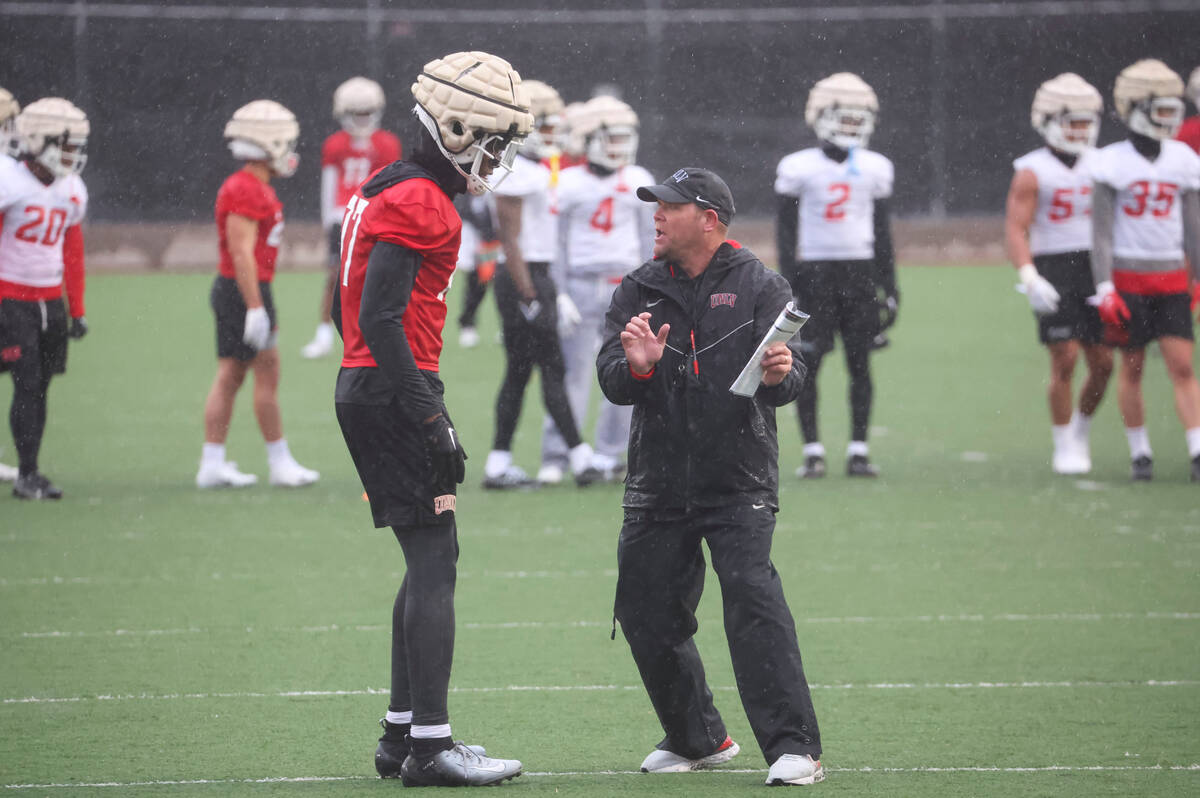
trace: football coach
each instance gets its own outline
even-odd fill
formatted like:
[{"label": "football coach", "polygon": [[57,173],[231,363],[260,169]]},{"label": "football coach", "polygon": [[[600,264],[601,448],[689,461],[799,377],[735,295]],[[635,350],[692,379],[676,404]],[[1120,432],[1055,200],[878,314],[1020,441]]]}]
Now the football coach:
[{"label": "football coach", "polygon": [[770,552],[778,503],[778,450],[775,409],[797,398],[807,370],[785,343],[767,349],[761,385],[751,399],[728,391],[791,296],[790,285],[749,251],[725,239],[735,210],[730,189],[710,170],[688,167],[679,170],[661,184],[637,189],[639,199],[657,203],[653,259],[625,277],[615,291],[607,315],[604,341],[597,363],[600,386],[612,403],[634,406],[619,543],[615,612],[666,736],[641,764],[643,773],[685,772],[728,762],[739,751],[717,711],[693,637],[706,568],[700,541],[707,543],[721,587],[725,628],[740,698],[769,768],[768,784],[809,784],[823,780],[820,738],[792,618]]}]

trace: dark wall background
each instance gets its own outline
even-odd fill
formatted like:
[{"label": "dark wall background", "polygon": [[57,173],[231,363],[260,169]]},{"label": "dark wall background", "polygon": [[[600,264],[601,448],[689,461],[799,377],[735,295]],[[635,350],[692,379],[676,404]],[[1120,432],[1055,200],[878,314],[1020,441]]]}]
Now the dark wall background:
[{"label": "dark wall background", "polygon": [[[443,5],[365,1],[254,6],[231,2],[145,4],[132,2],[0,3],[0,83],[25,103],[46,95],[64,95],[86,110],[94,123],[86,179],[92,194],[92,218],[111,221],[208,219],[217,186],[234,165],[220,138],[224,123],[237,107],[260,96],[277,99],[296,112],[302,125],[301,166],[295,177],[277,186],[292,219],[317,217],[320,143],[337,126],[330,116],[332,89],[352,74],[366,74],[382,82],[390,102],[384,123],[404,136],[410,127],[408,86],[425,61],[454,50],[481,49],[503,55],[526,77],[546,80],[569,100],[586,99],[597,82],[615,82],[643,119],[640,161],[658,177],[687,164],[711,166],[728,179],[742,213],[770,213],[774,167],[782,155],[814,141],[801,117],[811,83],[835,71],[857,71],[877,90],[882,112],[872,146],[896,161],[896,208],[906,216],[1001,212],[1013,158],[1040,143],[1028,123],[1028,106],[1038,84],[1061,71],[1077,71],[1099,88],[1109,105],[1112,82],[1119,70],[1141,57],[1160,57],[1185,77],[1200,61],[1200,2],[1133,0],[1124,3],[952,1],[823,4],[758,0],[737,8],[728,0],[605,0],[591,9],[567,0],[523,0],[521,10],[479,0],[449,0]],[[1101,143],[1120,138],[1120,122],[1106,114]]]}]

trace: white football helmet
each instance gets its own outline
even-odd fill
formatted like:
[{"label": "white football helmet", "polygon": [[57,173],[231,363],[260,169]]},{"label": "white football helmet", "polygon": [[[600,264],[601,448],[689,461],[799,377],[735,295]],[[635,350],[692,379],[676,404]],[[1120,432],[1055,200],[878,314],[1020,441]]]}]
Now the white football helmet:
[{"label": "white football helmet", "polygon": [[1103,105],[1100,93],[1084,79],[1075,73],[1063,73],[1042,84],[1036,91],[1031,110],[1031,124],[1043,137],[1049,146],[1064,153],[1078,154],[1095,146],[1099,133],[1100,115]]},{"label": "white football helmet", "polygon": [[637,114],[629,105],[609,95],[600,95],[586,102],[572,123],[572,136],[584,141],[583,148],[588,162],[610,170],[615,170],[635,162],[639,143],[638,129],[639,121]]},{"label": "white football helmet", "polygon": [[385,103],[385,97],[382,87],[376,82],[365,77],[357,76],[344,81],[335,91],[333,101],[333,116],[338,119],[344,130],[353,137],[362,138],[369,137],[379,128]]},{"label": "white football helmet", "polygon": [[1187,84],[1186,91],[1188,97],[1196,108],[1200,111],[1200,67],[1196,67],[1191,73]]},{"label": "white football helmet", "polygon": [[530,104],[530,111],[534,118],[533,128],[526,138],[522,146],[522,151],[538,160],[550,157],[558,153],[559,134],[563,124],[564,103],[556,90],[542,81],[526,80],[522,84],[528,93]]},{"label": "white football helmet", "polygon": [[0,154],[13,154],[15,137],[15,120],[21,109],[19,104],[10,92],[0,87]]},{"label": "white football helmet", "polygon": [[805,120],[820,139],[847,150],[858,147],[866,147],[873,132],[878,111],[878,101],[874,90],[856,74],[841,71],[816,83],[811,90],[805,107]]},{"label": "white football helmet", "polygon": [[563,111],[563,123],[560,128],[557,143],[560,150],[572,158],[583,158],[587,142],[577,133],[587,103],[580,101],[567,104]]},{"label": "white football helmet", "polygon": [[1130,130],[1153,139],[1164,140],[1174,138],[1185,117],[1182,97],[1184,86],[1181,77],[1161,61],[1154,59],[1143,59],[1124,69],[1115,80],[1113,94],[1117,112]]},{"label": "white football helmet", "polygon": [[238,109],[224,128],[224,137],[229,140],[229,146],[234,157],[243,160],[260,160],[268,162],[271,171],[281,177],[291,177],[298,165],[299,157],[295,150],[300,131],[298,123],[293,113],[277,101],[263,99],[253,101]]},{"label": "white football helmet", "polygon": [[[442,153],[466,179],[468,191],[477,196],[490,191],[511,172],[513,160],[522,141],[531,132],[534,120],[529,110],[530,101],[519,74],[502,58],[480,51],[454,53],[428,63],[410,88],[416,102],[414,112]],[[486,160],[494,168],[498,166],[502,172],[496,177],[479,173]]]},{"label": "white football helmet", "polygon": [[37,100],[21,111],[16,117],[15,128],[17,154],[34,160],[46,168],[56,179],[79,173],[83,170],[87,160],[86,148],[90,127],[86,114],[66,99],[51,97]]}]

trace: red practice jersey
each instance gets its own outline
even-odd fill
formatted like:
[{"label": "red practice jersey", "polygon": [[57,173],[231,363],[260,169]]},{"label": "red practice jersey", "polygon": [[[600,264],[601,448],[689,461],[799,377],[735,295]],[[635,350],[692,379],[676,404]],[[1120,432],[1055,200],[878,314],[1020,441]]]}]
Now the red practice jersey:
[{"label": "red practice jersey", "polygon": [[236,277],[227,239],[226,222],[229,213],[253,219],[257,223],[258,231],[254,253],[257,266],[257,278],[259,282],[270,282],[273,278],[283,227],[283,206],[272,187],[245,169],[236,172],[227,178],[218,192],[215,209],[215,214],[218,230],[220,255],[219,274],[231,278]]},{"label": "red practice jersey", "polygon": [[1186,119],[1181,126],[1176,138],[1185,143],[1200,155],[1200,114]]},{"label": "red practice jersey", "polygon": [[341,312],[344,347],[343,367],[377,367],[376,363],[363,339],[358,323],[362,292],[368,259],[375,242],[387,242],[413,250],[423,257],[403,318],[407,339],[418,369],[437,372],[442,344],[442,333],[447,313],[445,298],[456,265],[461,236],[461,220],[448,195],[419,167],[404,164],[414,175],[395,183],[369,198],[358,189],[349,201],[342,224]]},{"label": "red practice jersey", "polygon": [[339,171],[334,200],[338,208],[343,208],[357,189],[372,173],[403,156],[401,142],[393,133],[378,129],[367,139],[356,139],[343,130],[333,133],[325,140],[322,150],[322,167],[333,166]]}]

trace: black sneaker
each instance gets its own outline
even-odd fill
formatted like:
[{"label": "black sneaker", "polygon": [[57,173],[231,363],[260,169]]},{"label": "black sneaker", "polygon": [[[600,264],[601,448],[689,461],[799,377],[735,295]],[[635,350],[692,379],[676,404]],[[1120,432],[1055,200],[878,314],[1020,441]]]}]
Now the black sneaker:
[{"label": "black sneaker", "polygon": [[19,475],[13,484],[12,495],[18,498],[29,500],[56,500],[62,498],[63,492],[38,471],[23,475]]},{"label": "black sneaker", "polygon": [[523,765],[517,760],[494,759],[478,753],[468,746],[457,741],[452,749],[440,751],[428,758],[409,755],[402,765],[402,781],[405,787],[424,786],[483,786],[495,784],[521,775]]},{"label": "black sneaker", "polygon": [[803,479],[812,479],[821,478],[826,475],[826,464],[823,456],[816,455],[806,456],[804,464],[801,468],[797,469],[797,476]]},{"label": "black sneaker", "polygon": [[[1131,479],[1134,481],[1152,481],[1153,472],[1153,462],[1150,456],[1142,455],[1132,460],[1131,467]],[[1193,478],[1196,478],[1196,467],[1193,462]]]},{"label": "black sneaker", "polygon": [[529,477],[524,470],[517,466],[511,464],[504,472],[496,476],[485,476],[481,486],[488,490],[526,490],[538,487],[537,481]]},{"label": "black sneaker", "polygon": [[578,473],[574,474],[574,480],[577,486],[582,487],[586,487],[596,483],[604,481],[604,475],[602,471],[594,467],[589,467]]},{"label": "black sneaker", "polygon": [[879,470],[875,465],[871,464],[867,456],[863,455],[853,455],[848,458],[846,469],[848,477],[877,477],[879,474]]},{"label": "black sneaker", "polygon": [[1191,460],[1191,482],[1200,482],[1200,455],[1198,455]]},{"label": "black sneaker", "polygon": [[403,726],[388,723],[385,719],[381,719],[380,724],[384,731],[383,736],[379,738],[379,743],[375,752],[375,767],[380,777],[384,779],[391,779],[400,778],[403,763],[410,753],[410,748],[405,735],[402,730]]}]

